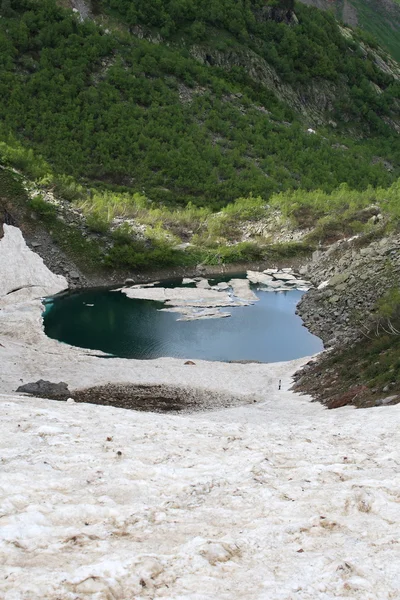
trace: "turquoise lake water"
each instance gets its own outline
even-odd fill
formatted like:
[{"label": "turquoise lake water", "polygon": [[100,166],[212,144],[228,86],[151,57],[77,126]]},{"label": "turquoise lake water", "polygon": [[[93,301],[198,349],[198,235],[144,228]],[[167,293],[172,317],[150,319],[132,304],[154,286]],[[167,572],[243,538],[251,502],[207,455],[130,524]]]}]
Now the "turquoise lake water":
[{"label": "turquoise lake water", "polygon": [[233,315],[228,318],[193,321],[188,322],[178,321],[179,315],[157,310],[163,307],[162,303],[144,300],[130,299],[120,292],[96,289],[69,293],[48,300],[44,317],[45,332],[50,337],[74,346],[102,351],[118,357],[142,359],[169,357],[225,361],[238,360],[251,360],[265,362],[286,361],[313,354],[324,349],[321,340],[312,334],[303,326],[302,321],[295,313],[296,306],[303,294],[299,291],[277,292],[255,291],[260,300],[253,305],[226,309]]}]

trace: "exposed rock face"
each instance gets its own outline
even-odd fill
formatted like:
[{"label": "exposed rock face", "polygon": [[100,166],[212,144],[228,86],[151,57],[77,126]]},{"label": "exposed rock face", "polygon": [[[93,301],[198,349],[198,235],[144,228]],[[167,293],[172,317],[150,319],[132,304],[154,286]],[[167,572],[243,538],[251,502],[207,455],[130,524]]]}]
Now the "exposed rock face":
[{"label": "exposed rock face", "polygon": [[91,1],[89,0],[69,0],[69,3],[74,12],[78,13],[80,17],[80,20],[83,21],[86,19],[91,17]]},{"label": "exposed rock face", "polygon": [[357,247],[359,240],[341,241],[330,247],[328,251],[318,256],[310,263],[304,271],[317,287],[303,298],[298,307],[299,313],[311,331],[323,339],[324,343],[329,346],[339,342],[355,339],[360,333],[360,328],[368,329],[373,319],[373,310],[376,303],[386,290],[400,284],[400,235],[397,234],[375,241],[364,247]]},{"label": "exposed rock face", "polygon": [[281,1],[278,6],[264,6],[259,9],[254,11],[256,18],[261,22],[269,20],[273,20],[279,23],[285,23],[288,25],[298,25],[298,19],[293,11],[294,5],[294,0],[288,0],[284,2]]},{"label": "exposed rock face", "polygon": [[315,125],[325,123],[333,115],[335,101],[338,95],[346,93],[332,82],[312,80],[303,85],[301,89],[295,89],[290,85],[282,81],[278,73],[267,61],[250,49],[230,49],[226,52],[197,46],[192,46],[191,55],[200,62],[206,65],[216,66],[228,70],[235,66],[242,67],[253,80],[274,92],[281,101],[287,103],[295,110],[307,118],[308,122]]}]

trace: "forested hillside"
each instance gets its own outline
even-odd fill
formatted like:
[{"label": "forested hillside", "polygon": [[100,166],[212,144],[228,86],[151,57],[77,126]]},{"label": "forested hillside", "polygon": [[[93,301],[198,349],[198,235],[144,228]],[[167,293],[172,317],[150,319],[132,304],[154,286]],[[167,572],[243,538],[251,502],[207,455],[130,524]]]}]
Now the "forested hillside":
[{"label": "forested hillside", "polygon": [[400,59],[400,2],[397,0],[299,0],[305,4],[313,6],[321,9],[328,10],[334,14],[338,20],[355,27],[359,27],[373,35],[381,46],[387,49],[398,62]]},{"label": "forested hillside", "polygon": [[260,1],[200,0],[141,1],[107,0],[91,5],[98,17],[81,21],[78,15],[59,6],[54,0],[3,0],[0,27],[1,66],[0,77],[2,140],[18,141],[46,159],[57,173],[71,175],[87,185],[107,186],[145,194],[150,201],[173,205],[192,203],[217,208],[252,193],[267,199],[272,193],[288,189],[322,189],[329,193],[344,181],[356,189],[389,185],[399,175],[398,115],[399,84],[390,68],[383,69],[373,52],[360,48],[356,35],[340,29],[332,15],[299,5],[293,14],[291,2],[277,6]]}]

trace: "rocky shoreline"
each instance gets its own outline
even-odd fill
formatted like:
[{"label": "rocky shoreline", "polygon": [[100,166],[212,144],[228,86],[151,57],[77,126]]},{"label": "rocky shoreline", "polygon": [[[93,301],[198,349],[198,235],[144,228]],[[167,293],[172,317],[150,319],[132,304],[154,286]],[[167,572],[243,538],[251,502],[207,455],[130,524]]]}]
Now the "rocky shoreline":
[{"label": "rocky shoreline", "polygon": [[355,238],[338,242],[330,247],[327,252],[315,255],[314,260],[301,271],[314,282],[315,286],[299,303],[297,310],[310,331],[321,338],[328,350],[313,360],[296,374],[294,391],[309,394],[329,408],[336,408],[351,405],[361,408],[400,403],[400,379],[398,367],[400,348],[399,335],[377,325],[381,318],[378,312],[378,303],[387,291],[400,289],[400,234],[394,233],[377,239]]},{"label": "rocky shoreline", "polygon": [[322,339],[327,347],[333,347],[351,342],[359,338],[363,331],[367,332],[373,321],[376,304],[383,293],[394,286],[400,286],[400,235],[394,234],[366,244],[364,239],[356,237],[348,240],[342,240],[332,245],[325,253],[315,253],[314,259],[302,269],[301,273],[313,282],[314,288],[300,301],[297,311],[310,331]]}]

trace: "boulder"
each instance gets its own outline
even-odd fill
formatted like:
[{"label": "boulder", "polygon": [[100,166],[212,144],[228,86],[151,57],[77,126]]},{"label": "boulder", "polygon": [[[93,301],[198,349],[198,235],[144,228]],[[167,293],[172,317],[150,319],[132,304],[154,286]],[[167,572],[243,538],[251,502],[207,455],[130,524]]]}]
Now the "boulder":
[{"label": "boulder", "polygon": [[54,383],[49,381],[43,380],[38,380],[38,381],[25,384],[17,388],[16,392],[29,394],[35,396],[51,398],[63,399],[67,400],[70,396],[70,392],[68,386],[65,382]]},{"label": "boulder", "polygon": [[346,282],[350,277],[350,273],[348,272],[343,272],[345,273],[340,273],[334,276],[329,280],[328,285],[334,287],[341,284]]},{"label": "boulder", "polygon": [[375,405],[376,406],[383,406],[391,404],[391,403],[397,401],[397,403],[400,399],[400,397],[396,395],[391,395],[393,396],[387,396],[387,397],[376,400]]}]

